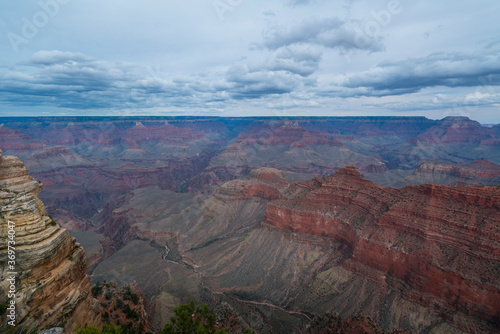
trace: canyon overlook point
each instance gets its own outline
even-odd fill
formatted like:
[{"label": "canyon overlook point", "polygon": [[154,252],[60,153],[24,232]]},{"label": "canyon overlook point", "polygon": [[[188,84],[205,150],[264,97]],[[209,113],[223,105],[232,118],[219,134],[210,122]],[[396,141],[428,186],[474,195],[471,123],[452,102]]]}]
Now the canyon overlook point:
[{"label": "canyon overlook point", "polygon": [[[0,151],[0,232],[0,256],[3,264],[0,269],[1,285],[0,304],[8,304],[9,289],[7,277],[15,273],[15,296],[13,300],[16,306],[16,325],[28,329],[37,327],[41,329],[65,324],[65,333],[73,333],[75,328],[87,325],[102,325],[99,311],[100,306],[90,292],[90,280],[86,273],[87,267],[84,249],[62,228],[47,215],[43,203],[37,198],[43,186],[30,176],[28,170],[20,160],[13,156],[3,156]],[[8,249],[15,249],[15,265],[7,267],[7,260]],[[13,226],[14,233],[8,233],[9,226]],[[7,235],[13,235],[12,239],[7,238]],[[8,240],[15,240],[9,244]]]}]

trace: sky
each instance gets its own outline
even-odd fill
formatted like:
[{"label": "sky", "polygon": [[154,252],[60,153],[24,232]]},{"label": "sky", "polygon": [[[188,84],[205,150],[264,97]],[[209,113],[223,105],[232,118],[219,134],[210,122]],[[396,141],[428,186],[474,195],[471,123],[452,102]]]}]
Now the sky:
[{"label": "sky", "polygon": [[188,0],[180,1],[158,0],[137,1],[127,0],[3,0],[0,9],[0,116],[130,115],[261,116],[425,116],[436,120],[451,116],[466,116],[486,124],[500,123],[500,0],[444,0],[440,1],[416,0]]}]

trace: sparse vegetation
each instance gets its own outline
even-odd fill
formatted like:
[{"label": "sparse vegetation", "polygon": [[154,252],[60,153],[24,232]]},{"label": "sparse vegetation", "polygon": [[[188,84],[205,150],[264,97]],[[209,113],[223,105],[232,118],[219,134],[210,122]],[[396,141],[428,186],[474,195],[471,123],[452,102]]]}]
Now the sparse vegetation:
[{"label": "sparse vegetation", "polygon": [[202,307],[196,307],[193,299],[189,304],[183,304],[174,308],[175,317],[171,317],[171,323],[165,325],[160,334],[192,333],[205,334],[219,334],[228,333],[226,329],[222,328],[218,328],[216,318],[206,304]]},{"label": "sparse vegetation", "polygon": [[94,297],[100,301],[103,308],[103,319],[109,324],[113,324],[120,327],[122,334],[146,334],[147,320],[143,315],[143,306],[140,298],[138,294],[133,292],[129,286],[121,287],[114,283],[104,281],[98,282],[92,288],[92,293]]},{"label": "sparse vegetation", "polygon": [[87,327],[83,329],[81,328],[76,330],[76,334],[121,334],[123,333],[123,329],[119,326],[115,327],[114,325],[110,324],[105,324],[105,325],[102,331],[100,331],[97,327],[91,326],[87,326]]},{"label": "sparse vegetation", "polygon": [[122,309],[124,307],[124,303],[122,299],[118,298],[117,297],[116,303],[116,307],[119,307],[117,308]]},{"label": "sparse vegetation", "polygon": [[91,291],[94,298],[96,298],[102,294],[103,288],[101,285],[97,284],[93,286],[92,285]]},{"label": "sparse vegetation", "polygon": [[131,291],[130,287],[126,287],[126,290],[123,296],[124,300],[130,300],[136,305],[138,304],[139,300],[139,296]]},{"label": "sparse vegetation", "polygon": [[125,314],[127,319],[135,319],[133,320],[139,319],[139,315],[135,309],[131,309],[131,308],[127,303],[123,309],[123,310]]},{"label": "sparse vegetation", "polygon": [[201,307],[197,307],[193,300],[188,304],[182,304],[174,308],[175,317],[172,317],[170,323],[165,325],[160,334],[186,334],[190,333],[203,334],[217,334],[232,333],[255,334],[255,332],[248,328],[244,330],[227,319],[218,322],[211,309],[205,304]]}]

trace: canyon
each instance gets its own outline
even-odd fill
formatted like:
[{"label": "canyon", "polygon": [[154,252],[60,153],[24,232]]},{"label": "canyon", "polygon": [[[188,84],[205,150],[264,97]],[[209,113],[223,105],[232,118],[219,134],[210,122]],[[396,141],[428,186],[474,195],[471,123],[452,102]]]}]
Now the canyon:
[{"label": "canyon", "polygon": [[151,310],[159,318],[166,317],[157,310],[166,311],[187,294],[210,300],[216,305],[225,302],[240,309],[249,325],[262,332],[269,331],[265,324],[272,317],[276,323],[272,328],[301,328],[316,314],[335,312],[346,318],[360,313],[369,316],[385,330],[406,330],[419,333],[463,332],[468,333],[495,333],[499,326],[500,268],[500,187],[465,187],[432,185],[408,186],[400,189],[382,187],[362,177],[355,167],[346,167],[327,177],[293,183],[287,181],[285,172],[270,168],[261,168],[250,172],[247,178],[230,181],[217,188],[212,194],[192,199],[192,204],[177,212],[157,210],[153,217],[147,213],[166,199],[155,190],[155,200],[147,199],[146,190],[138,191],[113,213],[116,231],[121,222],[127,222],[126,246],[97,266],[93,274],[98,280],[138,280],[139,285],[151,296]]},{"label": "canyon", "polygon": [[[408,330],[412,333],[495,333],[500,327],[500,185],[499,126],[485,126],[461,116],[432,121],[423,117],[259,118],[172,117],[88,118],[1,118],[0,147],[6,153],[19,156],[45,188],[40,196],[54,220],[70,230],[86,250],[88,266],[81,265],[91,276],[92,282],[113,281],[137,286],[144,297],[150,328],[158,330],[170,318],[174,306],[192,299],[208,303],[218,313],[231,312],[245,326],[260,332],[303,332],[319,315],[336,314],[345,317],[368,315],[376,325],[388,331]],[[40,216],[46,217],[40,203]],[[77,243],[67,249],[81,248]],[[29,192],[38,196],[39,189]]]},{"label": "canyon", "polygon": [[[500,126],[487,127],[463,117],[448,117],[442,120],[431,120],[421,117],[329,117],[265,118],[170,117],[69,117],[63,118],[39,117],[35,118],[0,118],[0,146],[7,154],[16,156],[25,162],[35,178],[45,185],[42,199],[55,218],[64,219],[69,215],[75,215],[89,221],[110,202],[126,192],[154,185],[177,192],[210,192],[224,182],[248,175],[251,170],[261,167],[270,167],[283,170],[291,180],[298,181],[320,176],[326,176],[347,165],[354,165],[369,179],[381,185],[400,187],[411,184],[429,183],[451,185],[493,185],[498,183]],[[469,170],[459,173],[456,168]]]}]

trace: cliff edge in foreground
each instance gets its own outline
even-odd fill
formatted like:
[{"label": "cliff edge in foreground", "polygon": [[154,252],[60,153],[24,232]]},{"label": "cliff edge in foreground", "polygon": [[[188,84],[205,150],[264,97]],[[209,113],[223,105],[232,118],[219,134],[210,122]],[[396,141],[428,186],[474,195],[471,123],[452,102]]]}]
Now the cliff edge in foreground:
[{"label": "cliff edge in foreground", "polygon": [[[22,161],[13,156],[3,156],[0,149],[0,300],[0,304],[7,305],[7,314],[3,316],[1,324],[7,328],[15,324],[16,328],[32,328],[37,326],[41,329],[59,326],[64,327],[66,333],[72,333],[76,327],[88,325],[101,326],[102,321],[99,312],[99,305],[90,292],[90,280],[86,273],[87,265],[84,250],[66,230],[62,228],[47,215],[43,203],[37,198],[43,186],[32,178]],[[4,324],[5,320],[10,322]]]}]

